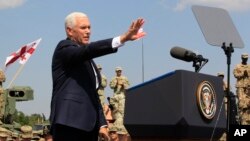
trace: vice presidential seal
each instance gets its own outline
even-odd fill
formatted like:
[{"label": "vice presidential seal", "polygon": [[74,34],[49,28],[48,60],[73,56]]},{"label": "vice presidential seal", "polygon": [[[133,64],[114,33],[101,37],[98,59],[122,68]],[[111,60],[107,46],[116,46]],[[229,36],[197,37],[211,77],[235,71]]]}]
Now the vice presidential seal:
[{"label": "vice presidential seal", "polygon": [[216,107],[217,103],[215,91],[212,85],[207,81],[203,81],[198,85],[197,94],[196,92],[197,98],[197,102],[199,109],[203,116],[207,119],[212,119],[215,115],[216,111]]}]

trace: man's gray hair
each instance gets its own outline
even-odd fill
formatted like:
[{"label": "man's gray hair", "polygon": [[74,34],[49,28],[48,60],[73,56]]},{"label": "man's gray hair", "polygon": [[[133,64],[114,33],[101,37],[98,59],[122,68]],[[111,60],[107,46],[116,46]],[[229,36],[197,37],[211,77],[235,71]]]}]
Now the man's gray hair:
[{"label": "man's gray hair", "polygon": [[65,19],[65,30],[67,27],[72,28],[76,25],[75,24],[76,20],[75,22],[76,17],[86,17],[88,16],[84,13],[80,12],[73,12],[69,14]]}]

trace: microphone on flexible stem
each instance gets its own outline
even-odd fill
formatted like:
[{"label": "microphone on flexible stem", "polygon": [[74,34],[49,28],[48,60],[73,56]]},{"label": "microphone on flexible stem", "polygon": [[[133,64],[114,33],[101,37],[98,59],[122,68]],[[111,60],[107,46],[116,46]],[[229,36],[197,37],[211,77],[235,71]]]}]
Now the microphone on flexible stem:
[{"label": "microphone on flexible stem", "polygon": [[202,57],[204,56],[200,55],[197,55],[193,52],[189,50],[179,47],[173,47],[170,52],[171,56],[177,59],[178,59],[189,62],[193,61],[193,67],[195,67],[195,72],[199,72],[202,67],[208,62],[208,59]]},{"label": "microphone on flexible stem", "polygon": [[189,50],[179,47],[175,46],[177,47],[173,47],[170,52],[171,56],[177,59],[179,59],[187,62],[196,61],[203,61],[208,62],[208,59],[202,57],[204,56],[200,55],[197,55],[193,52]]}]

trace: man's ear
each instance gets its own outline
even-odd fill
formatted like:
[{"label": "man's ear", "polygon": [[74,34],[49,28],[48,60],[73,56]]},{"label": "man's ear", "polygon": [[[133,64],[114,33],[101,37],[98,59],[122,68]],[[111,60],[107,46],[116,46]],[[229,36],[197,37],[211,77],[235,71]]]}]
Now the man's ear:
[{"label": "man's ear", "polygon": [[67,26],[66,31],[69,37],[72,37],[72,32],[73,32],[72,28],[68,27]]}]

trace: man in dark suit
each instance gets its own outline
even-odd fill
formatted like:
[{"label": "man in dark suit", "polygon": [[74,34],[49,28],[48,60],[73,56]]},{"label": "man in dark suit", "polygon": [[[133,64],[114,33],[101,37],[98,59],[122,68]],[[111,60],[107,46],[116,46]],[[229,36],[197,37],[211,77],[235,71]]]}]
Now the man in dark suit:
[{"label": "man in dark suit", "polygon": [[108,54],[117,52],[118,48],[128,41],[132,41],[140,38],[144,36],[145,32],[138,32],[144,22],[144,20],[140,18],[132,22],[132,23],[127,32],[118,37],[92,42],[89,41],[91,32],[91,27],[90,22],[86,14],[79,12],[73,12],[66,17],[65,22],[65,28],[67,36],[67,39],[60,41],[55,49],[52,61],[52,68],[53,90],[51,104],[51,112],[50,116],[51,126],[51,132],[54,141],[96,141],[98,137],[98,132],[105,140],[109,140],[107,129],[107,125],[99,99],[97,92],[98,86],[100,86],[100,75],[94,62],[92,59],[98,57]]}]

